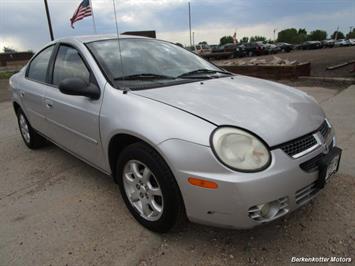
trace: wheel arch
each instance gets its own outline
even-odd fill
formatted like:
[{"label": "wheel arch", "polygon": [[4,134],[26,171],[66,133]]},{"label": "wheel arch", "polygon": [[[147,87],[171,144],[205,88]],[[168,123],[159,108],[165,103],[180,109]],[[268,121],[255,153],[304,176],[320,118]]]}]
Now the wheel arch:
[{"label": "wheel arch", "polygon": [[143,143],[153,149],[164,161],[167,165],[171,173],[175,180],[175,184],[176,184],[183,208],[185,214],[185,201],[182,195],[181,189],[174,173],[175,172],[172,168],[172,166],[168,160],[156,146],[141,138],[132,134],[128,133],[116,133],[110,140],[108,147],[108,154],[109,166],[111,170],[111,174],[115,183],[117,183],[116,176],[116,163],[119,156],[124,149],[130,145],[136,143]]},{"label": "wheel arch", "polygon": [[13,101],[13,107],[16,114],[17,114],[18,110],[22,109],[21,108],[20,104],[15,101]]},{"label": "wheel arch", "polygon": [[163,159],[170,169],[173,174],[174,172],[170,163],[167,159],[157,147],[157,146],[145,139],[141,137],[131,133],[125,132],[121,132],[123,133],[118,133],[112,136],[109,142],[107,151],[108,155],[108,161],[112,176],[116,183],[116,163],[119,156],[125,148],[132,144],[137,143],[143,143],[151,148],[158,153],[161,158]]}]

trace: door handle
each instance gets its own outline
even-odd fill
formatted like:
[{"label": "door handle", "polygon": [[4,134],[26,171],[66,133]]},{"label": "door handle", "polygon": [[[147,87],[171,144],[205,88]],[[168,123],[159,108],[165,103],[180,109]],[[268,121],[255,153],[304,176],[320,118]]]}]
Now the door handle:
[{"label": "door handle", "polygon": [[24,98],[25,93],[23,91],[19,91],[21,92],[19,93],[21,98]]},{"label": "door handle", "polygon": [[45,102],[46,107],[49,109],[53,108],[53,102],[50,100],[46,99]]}]

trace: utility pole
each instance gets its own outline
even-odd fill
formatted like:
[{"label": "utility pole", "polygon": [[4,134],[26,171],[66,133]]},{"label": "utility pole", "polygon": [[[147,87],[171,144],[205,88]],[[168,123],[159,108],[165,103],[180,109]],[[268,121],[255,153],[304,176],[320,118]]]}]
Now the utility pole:
[{"label": "utility pole", "polygon": [[46,12],[48,24],[50,35],[51,41],[55,40],[54,39],[53,31],[52,28],[50,14],[49,12],[47,0],[44,0],[44,1]]},{"label": "utility pole", "polygon": [[192,32],[192,41],[194,47],[195,45],[195,32]]},{"label": "utility pole", "polygon": [[335,37],[334,35],[334,40],[337,40],[338,36],[339,27],[338,25],[336,32]]},{"label": "utility pole", "polygon": [[275,28],[273,31],[273,37],[274,43],[276,41],[276,37],[275,39],[277,29]]},{"label": "utility pole", "polygon": [[189,17],[189,28],[190,42],[190,46],[192,46],[192,40],[191,25],[191,9],[190,2],[188,2]]},{"label": "utility pole", "polygon": [[348,28],[350,28],[349,33],[349,38],[347,39],[350,39],[350,36],[352,32],[352,29],[355,27],[351,26]]}]

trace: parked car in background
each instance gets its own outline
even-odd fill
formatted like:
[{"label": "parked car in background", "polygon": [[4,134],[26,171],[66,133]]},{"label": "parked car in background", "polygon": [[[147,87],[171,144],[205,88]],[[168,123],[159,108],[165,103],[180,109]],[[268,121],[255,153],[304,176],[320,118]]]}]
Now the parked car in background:
[{"label": "parked car in background", "polygon": [[243,46],[237,45],[239,44],[235,45],[233,43],[230,43],[222,45],[213,48],[211,53],[202,55],[202,57],[209,60],[212,59],[228,59],[237,58],[245,56],[244,49],[243,51]]},{"label": "parked car in background", "polygon": [[263,45],[265,50],[267,54],[275,54],[281,51],[280,47],[275,44],[267,43],[260,43],[258,44]]},{"label": "parked car in background", "polygon": [[338,39],[340,40],[336,40],[334,46],[337,47],[344,47],[351,46],[351,42],[349,40],[345,39]]},{"label": "parked car in background", "polygon": [[307,41],[303,43],[299,46],[299,49],[305,50],[318,49],[322,47],[320,41]]},{"label": "parked car in background", "polygon": [[209,46],[208,44],[198,44],[200,45],[195,45],[193,49],[193,52],[199,55],[210,53],[212,52],[212,50]]},{"label": "parked car in background", "polygon": [[355,45],[355,39],[349,39],[350,45],[353,46]]},{"label": "parked car in background", "polygon": [[[10,85],[14,110],[18,121],[19,131],[25,144],[31,149],[39,148],[50,141],[113,178],[118,185],[124,202],[132,215],[142,226],[157,232],[165,232],[182,222],[186,216],[192,221],[221,227],[247,229],[278,219],[306,204],[322,190],[338,169],[342,150],[336,147],[335,132],[324,112],[312,97],[299,90],[273,82],[230,73],[218,67],[174,44],[164,41],[134,36],[96,35],[63,38],[52,42],[39,51],[21,71],[10,78]],[[259,47],[254,43],[251,51],[256,52]]]},{"label": "parked car in background", "polygon": [[244,48],[246,55],[251,56],[256,56],[263,55],[268,53],[263,44],[257,43],[245,43],[244,46]]},{"label": "parked car in background", "polygon": [[224,52],[224,45],[216,45],[216,46],[212,48],[212,53],[217,53]]},{"label": "parked car in background", "polygon": [[293,50],[294,48],[292,44],[286,43],[284,42],[280,42],[275,44],[280,48],[281,52],[287,52],[287,53]]},{"label": "parked car in background", "polygon": [[213,48],[212,51],[212,52],[216,53],[227,52],[234,52],[234,51],[237,46],[238,45],[236,45],[232,43],[226,43],[228,44],[220,45],[218,46]]},{"label": "parked car in background", "polygon": [[216,49],[217,49],[219,45],[215,44],[210,45],[212,44],[209,45],[212,52]]},{"label": "parked car in background", "polygon": [[223,48],[223,52],[234,52],[237,46],[238,45],[231,43],[227,43],[229,44],[225,44]]},{"label": "parked car in background", "polygon": [[331,39],[326,39],[328,40],[323,40],[321,43],[322,47],[325,48],[333,48],[335,44],[335,40]]},{"label": "parked car in background", "polygon": [[234,52],[233,53],[233,57],[235,58],[239,58],[247,56],[247,51],[246,53],[245,45],[243,44],[238,44],[235,48]]}]

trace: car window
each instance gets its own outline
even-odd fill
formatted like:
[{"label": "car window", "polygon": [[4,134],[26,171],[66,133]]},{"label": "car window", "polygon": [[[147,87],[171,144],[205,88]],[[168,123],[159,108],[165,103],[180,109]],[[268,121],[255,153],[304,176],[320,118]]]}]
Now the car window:
[{"label": "car window", "polygon": [[41,82],[46,82],[47,71],[50,59],[54,46],[50,46],[39,53],[31,62],[27,73],[27,77],[33,80]]},{"label": "car window", "polygon": [[88,83],[90,83],[90,73],[85,64],[80,56],[78,51],[74,48],[67,46],[63,45],[59,48],[58,52],[54,67],[53,76],[53,85],[59,85],[59,83],[65,79],[70,78],[81,78]]}]

